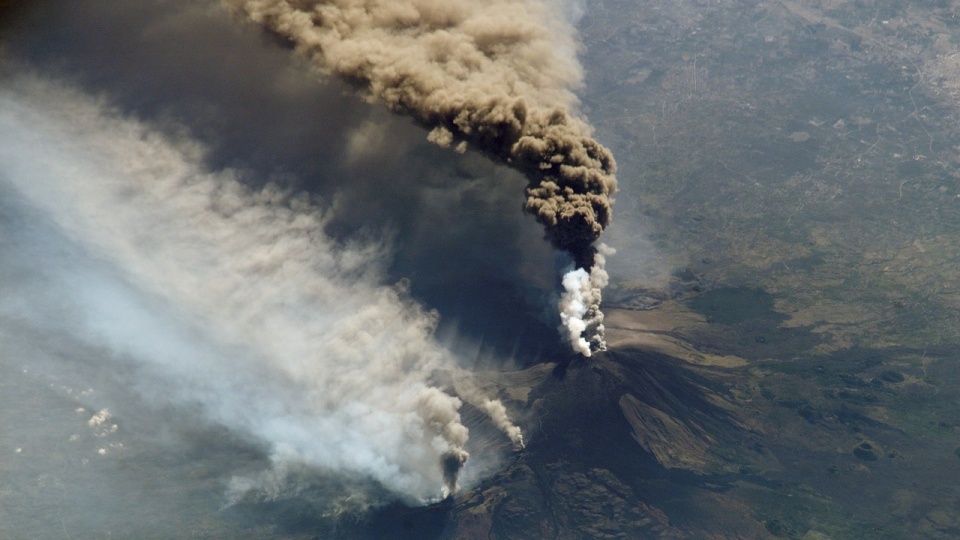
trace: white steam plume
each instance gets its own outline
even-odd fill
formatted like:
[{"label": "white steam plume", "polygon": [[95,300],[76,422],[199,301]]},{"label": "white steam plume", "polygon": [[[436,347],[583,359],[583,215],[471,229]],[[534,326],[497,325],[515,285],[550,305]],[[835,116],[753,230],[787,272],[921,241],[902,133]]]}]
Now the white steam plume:
[{"label": "white steam plume", "polygon": [[605,351],[606,347],[603,321],[604,317],[599,308],[602,298],[602,289],[606,287],[609,279],[605,268],[606,256],[616,252],[604,244],[600,244],[595,255],[595,261],[589,272],[580,267],[563,275],[562,284],[564,289],[559,302],[562,331],[574,350],[589,358],[593,351]]},{"label": "white steam plume", "polygon": [[[211,420],[272,445],[273,459],[376,480],[392,492],[423,501],[457,490],[458,473],[466,461],[467,428],[460,421],[461,400],[431,383],[436,372],[450,367],[447,353],[432,338],[437,316],[409,300],[403,288],[380,285],[386,247],[374,244],[339,245],[321,233],[325,217],[306,199],[269,187],[254,192],[243,187],[231,171],[210,172],[200,165],[203,149],[189,140],[172,141],[139,122],[121,117],[101,103],[61,86],[6,71],[0,77],[0,178],[53,220],[72,241],[85,247],[99,263],[85,267],[44,268],[51,277],[42,297],[29,297],[6,314],[64,327],[81,339],[111,351],[165,384],[141,390],[173,403],[199,405]],[[76,306],[75,318],[46,322],[43,303]]]}]

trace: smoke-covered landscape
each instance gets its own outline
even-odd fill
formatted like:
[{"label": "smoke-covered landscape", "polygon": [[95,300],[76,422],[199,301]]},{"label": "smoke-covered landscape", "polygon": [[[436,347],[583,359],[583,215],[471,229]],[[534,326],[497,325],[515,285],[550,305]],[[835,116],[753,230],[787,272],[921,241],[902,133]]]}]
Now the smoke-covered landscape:
[{"label": "smoke-covered landscape", "polygon": [[7,0],[0,13],[0,538],[951,538],[958,532],[960,453],[956,231],[960,209],[960,60],[955,2],[797,1],[642,2],[557,0],[237,0],[207,1]]}]

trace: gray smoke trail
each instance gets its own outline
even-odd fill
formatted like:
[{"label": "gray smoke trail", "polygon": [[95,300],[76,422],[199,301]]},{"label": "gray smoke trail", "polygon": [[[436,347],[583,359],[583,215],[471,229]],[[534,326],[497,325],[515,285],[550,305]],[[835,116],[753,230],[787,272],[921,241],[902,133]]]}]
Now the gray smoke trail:
[{"label": "gray smoke trail", "polygon": [[[471,146],[527,175],[525,208],[544,226],[546,238],[557,248],[570,253],[577,267],[589,272],[596,263],[594,243],[611,221],[611,194],[616,190],[615,162],[611,153],[591,137],[591,126],[572,114],[578,102],[572,90],[581,83],[582,73],[573,53],[576,49],[571,29],[540,0],[392,0],[221,0],[225,5],[246,14],[250,19],[286,39],[321,70],[360,84],[371,99],[385,103],[391,110],[408,115],[431,130],[428,139],[442,146],[455,145],[459,151]],[[586,296],[594,302],[587,310],[599,313],[600,289]],[[588,342],[603,348],[602,333],[588,335]]]},{"label": "gray smoke trail", "polygon": [[[45,271],[52,275],[42,297],[25,292],[6,316],[31,318],[37,325],[63,325],[78,338],[127,359],[166,384],[152,391],[158,400],[199,405],[211,420],[271,444],[275,459],[375,479],[391,491],[424,501],[458,489],[458,474],[466,462],[468,432],[460,417],[461,401],[432,382],[437,374],[453,368],[448,355],[432,338],[437,317],[411,301],[403,288],[380,285],[385,248],[376,244],[339,245],[322,232],[325,216],[307,200],[268,186],[258,191],[243,187],[233,171],[210,172],[201,165],[204,148],[190,140],[173,141],[140,122],[124,118],[98,101],[55,84],[3,71],[0,86],[0,179],[45,213],[72,240],[91,252],[99,265],[47,264]],[[62,304],[76,305],[78,316],[68,319],[47,316]],[[17,293],[19,282],[6,283],[0,300]],[[61,248],[51,239],[53,253]]]},{"label": "gray smoke trail", "polygon": [[502,431],[511,441],[516,449],[522,450],[526,447],[521,428],[511,420],[505,407],[501,401],[488,398],[483,390],[479,388],[471,374],[461,370],[448,372],[450,382],[455,389],[457,394],[469,404],[486,413],[496,427]]},{"label": "gray smoke trail", "polygon": [[509,417],[505,407],[499,400],[484,399],[483,404],[483,410],[485,410],[497,427],[505,432],[511,440],[518,448],[523,449],[525,445],[522,433],[519,427],[513,424]]}]

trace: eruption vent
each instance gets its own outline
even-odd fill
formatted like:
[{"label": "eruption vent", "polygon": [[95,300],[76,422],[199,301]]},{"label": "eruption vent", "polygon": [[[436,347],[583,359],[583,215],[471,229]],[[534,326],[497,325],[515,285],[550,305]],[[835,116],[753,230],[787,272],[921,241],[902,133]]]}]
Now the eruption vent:
[{"label": "eruption vent", "polygon": [[[616,190],[615,162],[611,153],[591,137],[591,126],[571,114],[578,102],[571,89],[581,84],[582,72],[573,54],[576,48],[569,25],[552,14],[548,6],[538,0],[227,0],[221,0],[272,32],[288,40],[323,72],[340,76],[363,87],[370,99],[384,103],[393,111],[408,115],[431,130],[428,139],[442,146],[454,145],[460,152],[470,146],[524,173],[528,180],[525,208],[544,226],[546,238],[557,248],[569,253],[579,268],[592,275],[598,257],[594,244],[611,220],[611,194]],[[587,322],[583,330],[594,332],[583,337],[564,321],[574,348],[586,355],[603,347],[602,325]],[[585,313],[601,317],[599,309],[601,278],[590,278]]]}]

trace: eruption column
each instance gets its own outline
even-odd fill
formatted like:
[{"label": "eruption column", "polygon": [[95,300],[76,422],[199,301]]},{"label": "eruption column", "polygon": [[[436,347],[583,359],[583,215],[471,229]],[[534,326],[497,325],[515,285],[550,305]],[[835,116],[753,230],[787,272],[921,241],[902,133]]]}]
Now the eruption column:
[{"label": "eruption column", "polygon": [[582,83],[582,71],[575,57],[576,45],[571,28],[539,0],[260,0],[221,0],[225,5],[245,13],[250,19],[287,40],[322,72],[338,76],[362,86],[368,98],[410,117],[431,130],[428,139],[442,146],[471,147],[522,172],[527,178],[525,210],[535,216],[553,246],[570,254],[578,268],[590,276],[578,288],[589,287],[577,298],[584,303],[584,314],[563,320],[574,349],[588,356],[592,350],[604,349],[599,302],[606,275],[597,261],[603,261],[594,244],[611,221],[612,194],[616,191],[615,162],[611,153],[591,137],[592,127],[571,113],[578,101],[572,90]]}]

